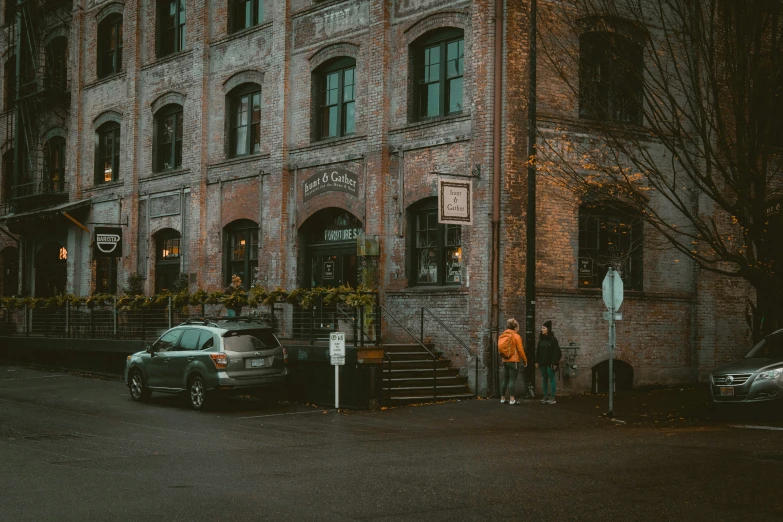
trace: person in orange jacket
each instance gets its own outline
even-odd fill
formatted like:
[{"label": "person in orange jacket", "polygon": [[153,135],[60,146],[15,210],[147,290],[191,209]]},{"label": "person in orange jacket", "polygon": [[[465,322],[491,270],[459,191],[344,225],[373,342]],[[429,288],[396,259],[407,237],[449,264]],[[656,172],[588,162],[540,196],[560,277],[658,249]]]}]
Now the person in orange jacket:
[{"label": "person in orange jacket", "polygon": [[501,404],[506,402],[505,397],[507,389],[509,393],[509,399],[508,404],[513,405],[517,403],[513,394],[516,379],[518,374],[520,361],[523,368],[527,366],[527,358],[523,346],[521,337],[518,332],[519,328],[519,323],[512,318],[507,320],[507,329],[499,336],[498,344],[509,342],[511,346],[511,352],[508,356],[502,355],[503,365],[503,380],[501,386]]}]

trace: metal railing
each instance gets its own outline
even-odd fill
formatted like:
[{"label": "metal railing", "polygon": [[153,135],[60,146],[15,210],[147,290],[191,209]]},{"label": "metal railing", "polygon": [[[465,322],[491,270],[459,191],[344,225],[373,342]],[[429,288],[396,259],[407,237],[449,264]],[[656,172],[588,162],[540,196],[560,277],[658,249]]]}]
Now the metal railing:
[{"label": "metal railing", "polygon": [[306,307],[299,305],[293,305],[286,324],[286,333],[290,334],[290,339],[305,340],[311,344],[328,341],[330,332],[341,331],[346,333],[346,344],[360,347],[368,344],[379,345],[381,337],[380,324],[378,309],[378,294],[374,292],[366,293],[373,296],[375,303],[367,306],[351,306],[337,301],[327,302],[327,294],[322,294]]},{"label": "metal railing", "polygon": [[468,354],[474,358],[475,364],[474,396],[478,396],[478,355],[470,349],[463,340],[459,337],[430,310],[425,307],[421,307],[421,323],[420,327],[421,343],[424,343],[425,335],[425,313],[433,319],[452,337],[457,341]]},{"label": "metal railing", "polygon": [[[432,357],[433,361],[433,400],[437,399],[437,363],[439,359],[435,353],[434,353],[406,327],[398,320],[382,305],[378,304],[378,309],[386,314],[395,323],[412,339]],[[388,354],[385,354],[385,357],[388,361],[389,366],[388,367],[391,371],[391,360]],[[391,384],[390,382],[388,387],[389,393],[389,401],[391,398]]]}]

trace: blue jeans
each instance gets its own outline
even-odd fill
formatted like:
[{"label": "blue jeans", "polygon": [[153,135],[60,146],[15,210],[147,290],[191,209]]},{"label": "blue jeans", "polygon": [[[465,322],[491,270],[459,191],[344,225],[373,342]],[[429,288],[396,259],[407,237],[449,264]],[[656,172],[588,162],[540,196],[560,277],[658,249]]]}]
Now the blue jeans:
[{"label": "blue jeans", "polygon": [[[544,367],[540,366],[539,368],[542,378],[542,385],[544,396],[548,395],[554,398],[555,397],[556,389],[555,372],[550,366]],[[547,393],[548,383],[551,388],[551,393],[549,394]]]}]

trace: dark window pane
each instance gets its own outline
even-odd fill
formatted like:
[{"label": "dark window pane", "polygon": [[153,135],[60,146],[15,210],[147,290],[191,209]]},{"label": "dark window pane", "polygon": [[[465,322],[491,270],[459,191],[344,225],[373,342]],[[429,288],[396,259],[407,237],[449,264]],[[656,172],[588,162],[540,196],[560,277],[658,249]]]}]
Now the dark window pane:
[{"label": "dark window pane", "polygon": [[343,134],[350,134],[355,132],[355,102],[351,102],[344,105],[344,116],[343,114],[344,127]]},{"label": "dark window pane", "polygon": [[460,112],[462,110],[463,90],[463,78],[460,77],[449,81],[449,106],[448,113]]},{"label": "dark window pane", "polygon": [[178,351],[190,351],[198,349],[198,343],[201,331],[197,329],[186,329],[183,333],[179,341]]}]

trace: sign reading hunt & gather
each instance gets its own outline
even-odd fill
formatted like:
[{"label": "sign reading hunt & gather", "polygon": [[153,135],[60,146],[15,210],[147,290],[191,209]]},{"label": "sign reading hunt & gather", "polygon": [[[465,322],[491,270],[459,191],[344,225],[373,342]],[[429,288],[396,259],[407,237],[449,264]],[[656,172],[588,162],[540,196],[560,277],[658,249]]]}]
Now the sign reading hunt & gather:
[{"label": "sign reading hunt & gather", "polygon": [[473,221],[472,210],[472,181],[459,181],[439,179],[438,184],[438,223],[472,225]]},{"label": "sign reading hunt & gather", "polygon": [[93,254],[95,258],[104,257],[122,257],[122,229],[119,227],[96,227],[94,231],[94,250]]},{"label": "sign reading hunt & gather", "polygon": [[337,167],[332,169],[322,170],[306,179],[303,183],[303,202],[306,202],[313,197],[324,192],[337,191],[348,193],[354,196],[358,196],[358,176],[354,173],[345,169]]}]

